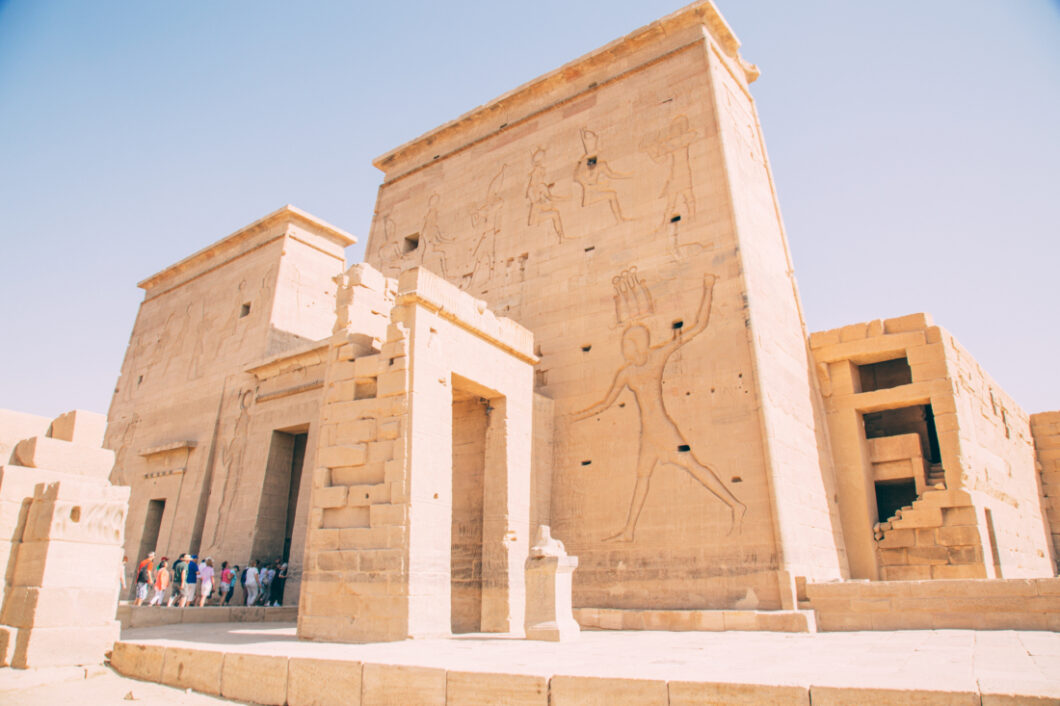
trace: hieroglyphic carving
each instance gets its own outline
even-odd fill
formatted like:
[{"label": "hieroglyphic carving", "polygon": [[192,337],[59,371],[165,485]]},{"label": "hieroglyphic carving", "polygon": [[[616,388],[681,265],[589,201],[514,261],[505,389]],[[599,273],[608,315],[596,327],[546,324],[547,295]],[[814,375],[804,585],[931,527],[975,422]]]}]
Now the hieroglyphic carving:
[{"label": "hieroglyphic carving", "polygon": [[30,512],[51,512],[50,524],[44,527],[38,522],[27,523],[28,530],[23,541],[42,540],[61,540],[85,543],[119,543],[124,532],[127,504],[122,501],[93,500],[84,502],[56,501],[53,507],[49,507],[45,504],[36,504]]},{"label": "hieroglyphic carving", "polygon": [[[230,498],[236,497],[239,493],[240,480],[247,475],[242,467],[243,459],[245,455],[252,407],[257,393],[257,387],[238,388],[234,397],[236,419],[222,446],[216,462],[223,468],[222,493],[218,507],[227,508],[231,505]],[[228,525],[228,512],[220,512],[215,523],[214,542],[219,543],[223,538]]]},{"label": "hieroglyphic carving", "polygon": [[650,291],[639,279],[636,266],[632,266],[614,277],[612,281],[616,292],[614,298],[617,320],[619,325],[626,324],[654,313],[654,304]]},{"label": "hieroglyphic carving", "polygon": [[139,415],[134,413],[131,417],[122,421],[116,426],[108,426],[107,434],[109,438],[103,447],[113,449],[115,453],[115,462],[113,474],[113,485],[128,485],[129,476],[126,465],[129,453],[132,447],[136,431],[141,419]]},{"label": "hieroglyphic carving", "polygon": [[481,203],[474,206],[471,213],[471,220],[474,236],[472,240],[473,246],[468,259],[471,266],[470,272],[464,275],[459,284],[464,289],[481,286],[492,278],[495,266],[495,255],[496,239],[502,228],[504,202],[499,193],[502,187],[507,164],[502,164],[501,168],[489,183],[485,200]]},{"label": "hieroglyphic carving", "polygon": [[690,146],[700,134],[690,127],[687,115],[681,114],[674,117],[668,127],[644,137],[638,147],[657,163],[668,163],[668,176],[660,196],[667,200],[660,227],[669,231],[668,246],[675,259],[680,260],[682,256],[682,249],[678,242],[679,222],[693,220],[696,210],[690,159]]},{"label": "hieroglyphic carving", "polygon": [[200,313],[198,326],[194,329],[198,332],[194,339],[194,345],[189,364],[188,380],[193,380],[201,377],[204,371],[205,344],[206,334],[209,330],[211,324],[205,299],[199,305]]},{"label": "hieroglyphic carving", "polygon": [[[682,114],[674,117],[669,126],[642,139],[639,147],[656,163],[668,163],[668,175],[661,194],[667,201],[663,217],[663,223],[669,223],[675,215],[680,215],[687,219],[693,218],[695,214],[695,200],[693,189],[690,159],[690,145],[697,139],[699,132],[690,128],[687,116]],[[683,203],[683,208],[678,207]]]},{"label": "hieroglyphic carving", "polygon": [[636,524],[646,499],[651,475],[658,466],[668,464],[682,468],[725,504],[730,510],[730,534],[739,528],[746,508],[719,478],[712,468],[699,460],[665,408],[662,391],[662,377],[667,362],[676,350],[707,328],[709,321],[715,277],[709,274],[704,277],[702,301],[694,324],[687,329],[677,329],[671,341],[652,347],[648,327],[638,323],[630,324],[622,334],[621,347],[626,363],[616,372],[609,390],[601,401],[572,415],[575,421],[598,415],[614,404],[625,387],[633,393],[640,415],[640,446],[636,469],[636,483],[625,526],[622,530],[604,541],[633,541]]},{"label": "hieroglyphic carving", "polygon": [[415,253],[415,258],[419,264],[444,278],[448,279],[446,257],[443,248],[445,244],[454,242],[455,238],[445,236],[439,225],[438,205],[440,198],[437,193],[432,193],[429,198]]},{"label": "hieroglyphic carving", "polygon": [[610,181],[614,179],[625,179],[633,175],[615,172],[605,160],[601,159],[598,153],[598,135],[584,127],[581,131],[581,137],[584,153],[575,166],[573,179],[581,186],[582,192],[581,206],[585,207],[603,201],[607,201],[616,223],[627,220],[622,213],[616,190],[611,187]]},{"label": "hieroglyphic carving", "polygon": [[565,200],[569,197],[552,194],[553,183],[547,181],[544,160],[546,153],[543,148],[539,147],[533,151],[531,158],[531,168],[528,185],[526,191],[526,197],[529,203],[528,218],[528,225],[533,226],[544,221],[549,222],[561,243],[565,236],[560,212],[555,202]]},{"label": "hieroglyphic carving", "polygon": [[396,225],[389,215],[382,215],[381,219],[384,235],[376,249],[375,259],[379,264],[380,271],[387,277],[393,277],[401,272],[403,253],[401,245],[398,241]]}]

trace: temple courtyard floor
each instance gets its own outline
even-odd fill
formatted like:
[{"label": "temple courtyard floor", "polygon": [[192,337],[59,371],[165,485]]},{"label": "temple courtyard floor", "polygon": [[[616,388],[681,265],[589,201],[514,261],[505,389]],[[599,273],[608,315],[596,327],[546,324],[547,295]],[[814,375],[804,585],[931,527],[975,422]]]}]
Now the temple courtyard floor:
[{"label": "temple courtyard floor", "polygon": [[[803,704],[864,703],[927,704],[1060,703],[1060,632],[945,630],[804,633],[721,632],[584,631],[576,641],[560,643],[534,642],[502,635],[474,634],[391,643],[341,644],[299,641],[292,623],[189,623],[126,629],[111,656],[111,667],[126,676],[245,702],[272,704],[542,704],[609,704],[799,703]],[[0,701],[16,692],[4,691],[5,675],[0,674]]]}]

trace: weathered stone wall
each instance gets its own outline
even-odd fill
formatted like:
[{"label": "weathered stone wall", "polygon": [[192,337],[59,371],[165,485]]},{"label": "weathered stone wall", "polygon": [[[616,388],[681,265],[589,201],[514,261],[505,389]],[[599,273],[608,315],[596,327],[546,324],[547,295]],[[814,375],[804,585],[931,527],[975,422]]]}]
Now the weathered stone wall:
[{"label": "weathered stone wall", "polygon": [[551,508],[553,531],[582,562],[574,577],[576,606],[703,608],[725,607],[750,596],[765,608],[790,603],[792,574],[839,578],[844,562],[825,461],[818,450],[824,431],[814,426],[814,389],[797,302],[753,108],[745,92],[751,71],[736,55],[737,43],[708,3],[700,3],[553,72],[377,160],[387,176],[380,190],[366,258],[389,276],[421,264],[533,331],[541,361],[536,370],[537,390],[555,400],[556,432]]},{"label": "weathered stone wall", "polygon": [[811,606],[816,614],[818,629],[824,631],[972,629],[977,630],[1034,630],[1057,631],[1060,627],[1060,580],[1053,578],[1041,579],[898,581],[807,584],[807,593]]},{"label": "weathered stone wall", "polygon": [[[811,342],[828,411],[832,447],[838,471],[840,507],[853,577],[891,580],[1049,576],[1049,549],[1044,532],[1027,417],[946,330],[934,325],[925,313],[894,319],[861,323],[811,335]],[[877,517],[874,483],[896,470],[878,465],[873,452],[885,438],[890,446],[914,429],[920,434],[921,453],[929,455],[932,444],[930,426],[937,439],[937,463],[924,467],[911,458],[918,498],[891,517]],[[901,358],[908,362],[908,381],[877,389],[862,390],[862,367]],[[868,416],[892,411],[895,436],[867,439]]]},{"label": "weathered stone wall", "polygon": [[956,429],[948,428],[943,421],[938,434],[957,434],[960,451],[961,486],[970,494],[979,512],[983,513],[984,548],[989,548],[988,564],[995,564],[996,572],[987,575],[1008,578],[1051,576],[1054,572],[1051,542],[1047,532],[1029,417],[980,366],[966,349],[951,335],[943,329],[942,338],[949,374],[954,386],[956,405]]},{"label": "weathered stone wall", "polygon": [[0,565],[5,568],[0,588],[0,664],[22,668],[99,663],[118,637],[119,625],[114,616],[118,598],[124,525],[130,490],[112,486],[106,481],[115,461],[113,452],[101,448],[105,419],[102,415],[76,410],[41,425],[40,418],[6,411],[0,414],[0,438],[9,443],[28,430],[45,432],[14,442],[13,463],[0,465]]},{"label": "weathered stone wall", "polygon": [[1056,563],[1056,559],[1060,558],[1060,412],[1044,412],[1031,415],[1030,420],[1032,434],[1034,439],[1037,463],[1039,472],[1043,499],[1043,506],[1054,553],[1054,567],[1060,570]]},{"label": "weathered stone wall", "polygon": [[[309,444],[316,444],[314,428],[322,393],[322,359],[313,342],[330,334],[334,320],[335,283],[330,279],[344,269],[344,247],[354,241],[349,236],[291,207],[285,207],[140,283],[145,291],[110,410],[105,444],[118,455],[112,480],[133,487],[126,537],[126,552],[134,561],[149,548],[172,558],[186,551],[245,566],[250,558],[277,559],[276,541],[269,541],[269,556],[251,557],[255,535],[277,530],[258,526],[269,451],[275,429],[309,434]],[[141,547],[150,501],[165,501],[156,543]],[[303,534],[293,544],[287,598],[296,598]],[[310,473],[304,473],[297,524],[304,527]]]},{"label": "weathered stone wall", "polygon": [[326,402],[321,412],[322,441],[316,455],[307,546],[306,573],[299,615],[300,637],[346,641],[394,640],[414,636],[449,634],[451,630],[518,631],[522,624],[522,563],[528,550],[530,533],[533,396],[532,338],[513,322],[493,316],[480,303],[424,270],[409,271],[400,280],[395,300],[393,280],[385,281],[376,271],[358,266],[349,272],[350,321],[390,315],[386,341],[339,332],[332,338],[326,384]]}]

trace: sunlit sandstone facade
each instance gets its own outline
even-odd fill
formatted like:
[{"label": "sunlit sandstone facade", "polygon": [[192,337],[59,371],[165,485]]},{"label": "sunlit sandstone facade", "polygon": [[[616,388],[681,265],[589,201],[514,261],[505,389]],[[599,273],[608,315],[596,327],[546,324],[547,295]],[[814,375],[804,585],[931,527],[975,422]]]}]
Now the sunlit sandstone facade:
[{"label": "sunlit sandstone facade", "polygon": [[[248,558],[290,557],[289,598],[301,595],[300,636],[317,639],[369,640],[476,630],[521,631],[522,566],[534,527],[546,523],[580,564],[574,575],[574,606],[584,610],[795,610],[807,585],[840,580],[1053,576],[1055,567],[1029,420],[951,337],[921,314],[807,336],[765,149],[749,87],[758,70],[740,57],[736,39],[711,3],[697,3],[541,77],[377,159],[383,174],[364,264],[347,269],[342,252],[353,238],[293,208],[283,209],[140,284],[146,292],[111,410],[106,444],[119,454],[114,477],[133,486],[126,545],[130,555],[191,550],[244,564]],[[1056,454],[1056,425],[1043,424],[1038,455],[1047,462]]]}]

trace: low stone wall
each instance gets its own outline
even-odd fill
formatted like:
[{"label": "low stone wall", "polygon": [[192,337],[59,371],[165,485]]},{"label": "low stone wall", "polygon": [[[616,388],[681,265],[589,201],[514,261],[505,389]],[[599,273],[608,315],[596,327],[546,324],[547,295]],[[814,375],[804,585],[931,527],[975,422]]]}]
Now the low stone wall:
[{"label": "low stone wall", "polygon": [[578,608],[573,610],[575,619],[583,629],[682,631],[727,631],[817,632],[813,611],[700,610],[632,610],[597,608]]},{"label": "low stone wall", "polygon": [[[460,670],[441,667],[375,663],[346,658],[295,657],[283,654],[248,654],[154,644],[116,643],[109,663],[121,675],[244,702],[282,706],[413,704],[428,706],[466,706],[470,704],[505,704],[511,706],[583,706],[587,704],[609,704],[613,706],[691,706],[703,704],[790,704],[794,706],[841,706],[851,704],[915,704],[919,706],[1056,703],[1056,691],[1046,683],[1015,683],[994,679],[983,682],[972,678],[931,680],[920,686],[862,686],[839,679],[831,684],[813,684],[812,677],[792,683],[770,683],[744,671],[733,681],[686,680],[655,678],[622,678],[568,674],[548,674],[548,667],[513,666],[511,673]],[[632,654],[624,658],[631,674],[643,670],[646,655]]]},{"label": "low stone wall", "polygon": [[145,627],[183,623],[242,622],[297,622],[298,606],[270,607],[256,606],[252,607],[238,606],[221,607],[215,606],[175,608],[152,606],[135,606],[123,604],[118,606],[117,617],[121,624],[121,629]]},{"label": "low stone wall", "polygon": [[983,579],[867,582],[860,581],[808,584],[806,590],[809,606],[815,611],[818,630],[825,631],[932,629],[1038,630],[1060,631],[1060,578],[1042,579]]}]

